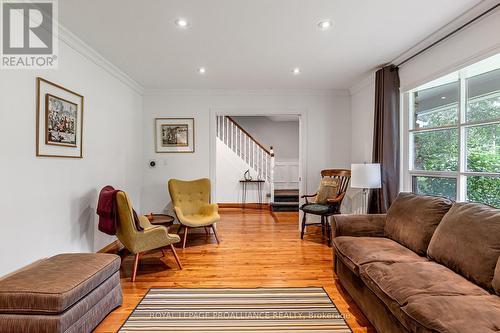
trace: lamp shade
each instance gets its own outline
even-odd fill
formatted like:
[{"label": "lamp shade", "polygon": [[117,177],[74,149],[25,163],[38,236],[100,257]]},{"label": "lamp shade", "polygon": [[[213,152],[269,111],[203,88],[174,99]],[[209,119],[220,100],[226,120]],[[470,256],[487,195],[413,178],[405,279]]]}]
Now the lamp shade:
[{"label": "lamp shade", "polygon": [[376,188],[381,188],[381,177],[380,164],[376,163],[372,164],[351,164],[351,188],[361,188],[365,189]]}]

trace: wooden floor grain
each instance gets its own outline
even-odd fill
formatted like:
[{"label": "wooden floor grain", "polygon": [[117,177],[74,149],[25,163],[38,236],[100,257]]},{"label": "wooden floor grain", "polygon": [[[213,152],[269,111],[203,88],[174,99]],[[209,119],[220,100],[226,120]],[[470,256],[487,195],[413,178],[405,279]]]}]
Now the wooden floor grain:
[{"label": "wooden floor grain", "polygon": [[222,221],[216,226],[222,243],[218,246],[213,235],[207,236],[203,233],[190,233],[186,249],[176,248],[184,269],[179,270],[171,251],[167,251],[164,258],[159,250],[142,256],[135,283],[130,282],[130,274],[133,263],[133,256],[127,256],[123,261],[121,272],[124,301],[122,306],[113,312],[96,328],[95,332],[116,332],[145,294],[149,288],[171,288],[264,287],[302,287],[315,286],[324,287],[354,332],[376,332],[347,294],[334,279],[332,268],[332,259],[331,250],[321,236],[321,230],[317,227],[310,227],[303,241],[299,237],[297,213],[276,213],[276,221],[267,210],[220,209]]}]

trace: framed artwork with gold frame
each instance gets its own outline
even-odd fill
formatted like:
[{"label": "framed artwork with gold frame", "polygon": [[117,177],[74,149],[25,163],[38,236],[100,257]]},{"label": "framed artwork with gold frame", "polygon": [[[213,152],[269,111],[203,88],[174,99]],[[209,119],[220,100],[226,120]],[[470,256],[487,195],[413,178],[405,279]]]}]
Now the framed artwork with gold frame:
[{"label": "framed artwork with gold frame", "polygon": [[193,153],[195,149],[194,134],[194,118],[155,118],[155,144],[157,153]]},{"label": "framed artwork with gold frame", "polygon": [[84,97],[81,95],[62,86],[39,77],[38,76],[37,81],[36,135],[36,156],[49,157],[76,158],[82,158],[83,124],[83,119]]}]

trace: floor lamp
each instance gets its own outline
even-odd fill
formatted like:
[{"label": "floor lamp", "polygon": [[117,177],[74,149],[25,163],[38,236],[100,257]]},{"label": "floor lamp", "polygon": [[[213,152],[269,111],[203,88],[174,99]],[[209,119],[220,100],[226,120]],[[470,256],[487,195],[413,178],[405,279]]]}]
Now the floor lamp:
[{"label": "floor lamp", "polygon": [[381,188],[381,177],[380,164],[376,163],[368,164],[367,162],[362,164],[351,164],[351,188],[358,188],[363,189],[362,211],[365,215],[367,213],[368,195],[368,190],[371,189]]}]

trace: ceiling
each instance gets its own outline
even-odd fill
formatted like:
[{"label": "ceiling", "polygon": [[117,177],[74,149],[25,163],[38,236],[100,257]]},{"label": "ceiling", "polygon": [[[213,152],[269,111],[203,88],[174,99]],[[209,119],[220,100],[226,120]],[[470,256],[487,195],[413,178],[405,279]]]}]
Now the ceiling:
[{"label": "ceiling", "polygon": [[[243,0],[152,0],[147,1],[127,0],[65,0],[59,2],[59,17],[63,25],[146,88],[201,89],[345,89],[351,87],[370,70],[393,59],[481,1],[479,0]],[[323,19],[334,20],[334,27],[327,31],[321,31],[316,24]],[[187,29],[181,29],[173,23],[179,17],[186,18],[190,24]],[[294,67],[300,67],[301,72],[298,76],[290,73]],[[201,65],[207,69],[203,76],[196,71]]]}]

